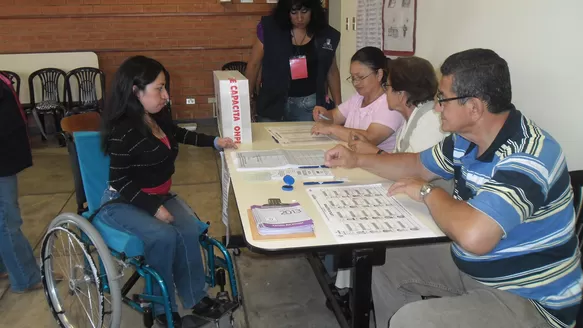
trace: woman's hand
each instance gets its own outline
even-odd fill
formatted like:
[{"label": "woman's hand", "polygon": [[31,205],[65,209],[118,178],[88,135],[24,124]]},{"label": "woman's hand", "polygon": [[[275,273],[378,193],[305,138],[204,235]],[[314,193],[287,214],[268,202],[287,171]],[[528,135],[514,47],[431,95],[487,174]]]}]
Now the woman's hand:
[{"label": "woman's hand", "polygon": [[170,212],[162,205],[163,206],[160,206],[154,216],[159,220],[169,224],[170,222],[171,224],[174,220],[174,218]]},{"label": "woman's hand", "polygon": [[218,138],[217,141],[217,145],[222,149],[232,148],[236,149],[237,147],[236,143],[230,138]]},{"label": "woman's hand", "polygon": [[354,151],[361,154],[376,154],[380,149],[370,142],[364,135],[360,133],[355,131],[351,131],[349,140],[348,145],[349,148]]},{"label": "woman's hand", "polygon": [[[328,114],[328,110],[325,108],[321,106],[315,106],[312,113],[313,113],[313,119],[315,122],[322,121],[333,121],[333,118],[330,117],[326,114]],[[328,120],[325,119],[320,117],[321,116],[328,118]]]},{"label": "woman's hand", "polygon": [[311,131],[312,135],[327,135],[332,134],[332,132],[333,124],[329,123],[324,123],[328,121],[320,121],[315,123]]}]

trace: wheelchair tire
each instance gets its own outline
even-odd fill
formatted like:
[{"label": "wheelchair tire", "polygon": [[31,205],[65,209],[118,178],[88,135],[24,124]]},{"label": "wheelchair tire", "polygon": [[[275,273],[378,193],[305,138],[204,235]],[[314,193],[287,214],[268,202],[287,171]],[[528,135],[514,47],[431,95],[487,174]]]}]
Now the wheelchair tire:
[{"label": "wheelchair tire", "polygon": [[[116,328],[121,326],[121,307],[122,303],[119,272],[108,247],[107,247],[99,233],[87,219],[72,213],[63,213],[56,217],[49,226],[42,243],[41,254],[41,275],[46,297],[51,311],[59,326],[68,328],[86,326],[104,328]],[[73,302],[63,301],[68,297],[81,304],[80,312],[85,312],[89,325],[77,324],[74,315]],[[59,283],[53,274],[56,266],[63,270],[62,263],[70,265],[67,272],[61,272],[64,276],[64,281]],[[55,244],[63,246],[65,252],[60,256],[52,253],[55,249]],[[109,287],[109,298],[105,297],[103,279],[107,279]],[[73,265],[73,257],[83,257],[83,263]],[[97,296],[97,302],[92,302],[91,286],[95,288],[94,296]],[[82,297],[89,299],[89,311],[83,303]],[[89,239],[90,245],[83,243],[81,240]],[[92,255],[94,250],[98,255],[97,261]],[[88,287],[85,294],[83,287]],[[98,265],[101,260],[102,266]]]}]

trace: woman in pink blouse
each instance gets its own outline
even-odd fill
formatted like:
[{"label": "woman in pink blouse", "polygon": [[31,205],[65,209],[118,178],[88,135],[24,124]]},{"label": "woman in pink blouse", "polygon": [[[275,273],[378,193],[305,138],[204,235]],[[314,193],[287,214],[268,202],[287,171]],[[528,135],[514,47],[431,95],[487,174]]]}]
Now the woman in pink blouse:
[{"label": "woman in pink blouse", "polygon": [[312,134],[321,134],[332,135],[345,142],[349,141],[351,131],[357,131],[379,147],[380,151],[392,152],[396,142],[396,133],[404,123],[404,118],[399,112],[389,110],[384,88],[382,86],[387,80],[386,56],[380,49],[373,47],[366,47],[357,51],[352,57],[350,70],[351,76],[348,80],[352,82],[358,93],[332,110],[328,111],[324,107],[316,106],[313,112],[313,117],[316,122],[312,130]]}]

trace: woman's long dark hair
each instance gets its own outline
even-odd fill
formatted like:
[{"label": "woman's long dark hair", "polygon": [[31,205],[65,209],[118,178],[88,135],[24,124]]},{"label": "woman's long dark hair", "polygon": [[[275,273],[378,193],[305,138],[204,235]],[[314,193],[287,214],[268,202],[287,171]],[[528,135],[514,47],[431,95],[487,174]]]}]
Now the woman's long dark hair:
[{"label": "woman's long dark hair", "polygon": [[158,76],[162,72],[168,74],[162,64],[154,59],[143,56],[135,56],[129,58],[121,64],[114,76],[108,96],[106,105],[102,113],[102,148],[107,154],[108,150],[108,141],[115,126],[122,121],[130,121],[135,128],[146,134],[149,129],[144,120],[145,110],[138,98],[134,90],[134,86],[139,90],[144,90],[148,84],[152,83]]},{"label": "woman's long dark hair", "polygon": [[290,11],[295,10],[301,10],[302,7],[311,10],[311,17],[310,22],[307,26],[307,31],[309,35],[313,35],[325,28],[328,24],[325,13],[320,0],[279,0],[272,14],[275,20],[282,30],[290,30],[293,28],[290,17]]}]

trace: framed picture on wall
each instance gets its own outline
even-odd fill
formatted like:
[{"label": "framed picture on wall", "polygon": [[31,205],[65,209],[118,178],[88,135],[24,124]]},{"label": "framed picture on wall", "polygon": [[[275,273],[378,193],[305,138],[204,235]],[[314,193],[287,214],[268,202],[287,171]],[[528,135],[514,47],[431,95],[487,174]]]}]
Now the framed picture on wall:
[{"label": "framed picture on wall", "polygon": [[384,0],[382,19],[383,32],[382,39],[382,49],[386,55],[395,56],[409,56],[414,55],[415,51],[416,33],[416,24],[417,0]]}]

